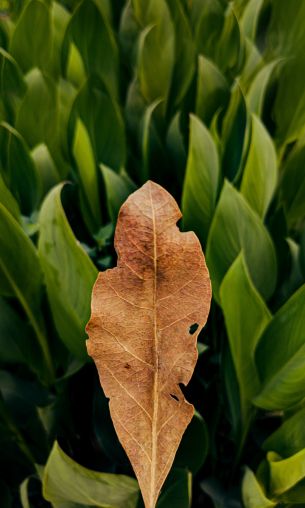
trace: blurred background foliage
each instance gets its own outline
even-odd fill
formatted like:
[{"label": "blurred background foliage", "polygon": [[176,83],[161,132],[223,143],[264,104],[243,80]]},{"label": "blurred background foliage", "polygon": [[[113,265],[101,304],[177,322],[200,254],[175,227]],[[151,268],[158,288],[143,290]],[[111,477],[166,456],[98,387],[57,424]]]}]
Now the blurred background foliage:
[{"label": "blurred background foliage", "polygon": [[86,354],[84,326],[89,318],[91,289],[98,271],[114,266],[113,234],[118,210],[127,196],[149,178],[163,185],[180,203],[183,213],[182,229],[194,229],[202,242],[211,276],[214,297],[209,321],[199,341],[199,359],[192,381],[185,391],[188,399],[196,406],[196,413],[184,437],[157,508],[213,507],[218,508],[265,508],[275,506],[305,506],[305,57],[305,0],[63,0],[1,0],[0,5],[0,358],[0,508],[85,508],[89,507],[140,508],[142,503],[130,464],[116,437],[94,367]]}]

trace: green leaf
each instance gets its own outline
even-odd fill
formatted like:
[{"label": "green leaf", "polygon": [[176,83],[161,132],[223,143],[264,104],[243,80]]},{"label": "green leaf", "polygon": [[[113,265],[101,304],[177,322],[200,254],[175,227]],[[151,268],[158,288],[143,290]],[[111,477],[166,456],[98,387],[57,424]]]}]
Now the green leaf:
[{"label": "green leaf", "polygon": [[283,457],[287,458],[305,448],[305,436],[304,431],[305,411],[304,407],[289,418],[283,421],[282,425],[265,440],[263,444],[263,449],[266,451],[274,451]]},{"label": "green leaf", "polygon": [[0,251],[0,292],[2,295],[15,297],[19,302],[34,331],[41,351],[43,356],[43,360],[38,367],[41,376],[45,381],[50,379],[53,374],[52,362],[46,337],[41,318],[40,304],[42,281],[42,274],[38,257],[37,252],[32,243],[18,223],[0,202],[0,237],[8,240],[2,243]]},{"label": "green leaf", "polygon": [[62,47],[65,33],[70,17],[69,12],[57,1],[50,2],[51,16],[52,44],[52,49],[50,61],[48,64],[48,72],[54,77],[58,77],[61,75],[62,65]]},{"label": "green leaf", "polygon": [[239,23],[235,15],[232,4],[229,4],[224,15],[224,21],[221,35],[216,45],[215,54],[215,61],[218,67],[226,74],[230,77],[235,76],[241,69],[244,62],[244,44],[241,31],[239,25]]},{"label": "green leaf", "polygon": [[121,206],[127,198],[129,194],[136,190],[136,187],[127,174],[123,172],[119,174],[115,172],[111,169],[106,166],[102,165],[100,167],[103,177],[105,185],[106,190],[107,202],[107,207],[110,219],[115,223]]},{"label": "green leaf", "polygon": [[230,95],[228,82],[224,76],[214,63],[202,55],[199,55],[198,62],[198,68],[195,112],[198,117],[204,122],[209,125],[216,111],[226,106]]},{"label": "green leaf", "polygon": [[1,174],[0,175],[0,201],[18,222],[20,222],[20,210],[17,202],[12,194],[8,188],[5,184]]},{"label": "green leaf", "polygon": [[1,70],[0,81],[0,90],[2,94],[6,94],[6,100],[7,98],[7,94],[11,95],[12,94],[20,96],[25,92],[26,87],[23,78],[22,73],[17,63],[12,56],[8,53],[2,48],[0,48],[0,66]]},{"label": "green leaf", "polygon": [[203,465],[207,456],[209,444],[207,425],[201,415],[196,410],[195,413],[183,436],[174,460],[174,468],[179,467],[184,468],[192,472],[192,474],[196,474]]},{"label": "green leaf", "polygon": [[97,275],[97,271],[90,259],[82,248],[72,232],[64,212],[61,201],[62,183],[50,192],[43,203],[40,214],[40,221],[39,254],[45,277],[48,295],[56,328],[62,341],[71,352],[82,359],[87,359],[85,344],[85,334],[84,327],[89,318],[91,290]]},{"label": "green leaf", "polygon": [[67,63],[66,74],[67,80],[71,81],[78,88],[83,85],[86,79],[86,73],[81,55],[76,45],[72,41],[69,46],[68,54],[67,59]]},{"label": "green leaf", "polygon": [[22,137],[15,129],[6,123],[0,124],[0,142],[1,150],[0,155],[2,166],[3,178],[19,205],[22,213],[29,215],[37,206],[40,199],[41,191],[41,182],[36,168],[27,145]]},{"label": "green leaf", "polygon": [[140,131],[140,140],[142,151],[142,162],[139,173],[140,173],[141,180],[144,184],[149,178],[150,174],[150,167],[152,164],[152,155],[154,152],[153,140],[152,140],[154,132],[153,131],[153,117],[158,107],[162,108],[162,100],[156,100],[145,109],[141,124]]},{"label": "green leaf", "polygon": [[305,448],[297,453],[286,459],[282,459],[281,456],[273,452],[269,452],[267,455],[270,471],[270,491],[273,496],[279,496],[293,487],[305,477]]},{"label": "green leaf", "polygon": [[256,35],[259,19],[260,14],[263,4],[263,0],[250,0],[247,4],[243,13],[241,20],[241,27],[244,35],[254,42],[255,42]]},{"label": "green leaf", "polygon": [[92,0],[85,0],[79,3],[72,16],[67,29],[66,40],[66,44],[70,45],[71,40],[78,49],[82,58],[86,71],[87,75],[94,74],[98,75],[103,81],[113,97],[117,98],[118,94],[118,67],[119,59],[118,48],[111,28],[107,20]]},{"label": "green leaf", "polygon": [[51,156],[47,146],[43,143],[38,145],[32,150],[31,155],[36,167],[42,183],[42,194],[43,196],[47,193],[50,188],[59,183],[60,178],[57,169]]},{"label": "green leaf", "polygon": [[260,385],[257,370],[255,364],[254,355],[257,343],[265,327],[271,319],[271,315],[263,300],[252,283],[242,252],[236,259],[229,269],[224,278],[220,290],[220,300],[225,319],[229,340],[231,352],[239,384],[240,397],[243,423],[245,424],[248,417],[251,404],[251,399],[257,394]]},{"label": "green leaf", "polygon": [[[1,363],[6,364],[22,363],[27,364],[30,369],[33,367],[34,348],[33,347],[33,333],[29,325],[23,321],[15,310],[8,304],[4,298],[0,298],[0,353]],[[36,342],[34,340],[34,347],[36,346]]]},{"label": "green leaf", "polygon": [[218,42],[221,36],[224,20],[224,9],[221,3],[221,0],[207,0],[203,2],[200,0],[196,0],[191,3],[191,18],[195,35],[197,49],[199,54],[203,54],[208,58],[215,61],[216,57],[216,51],[218,46]]},{"label": "green leaf", "polygon": [[87,506],[97,506],[101,508],[136,508],[139,495],[138,485],[136,481],[128,476],[97,472],[88,469],[78,464],[62,451],[57,442],[55,442],[44,471],[43,484],[43,494],[45,499],[56,504],[69,502]]},{"label": "green leaf", "polygon": [[274,193],[277,183],[277,161],[275,149],[271,139],[266,129],[256,115],[252,115],[252,125],[249,149],[243,174],[241,185],[241,192],[255,211],[263,218],[264,218]]},{"label": "green leaf", "polygon": [[89,135],[84,123],[79,119],[77,119],[75,129],[72,151],[78,170],[81,189],[81,204],[84,218],[89,230],[93,233],[101,226],[101,213],[99,197],[99,189],[96,165]]},{"label": "green leaf", "polygon": [[251,84],[246,97],[249,110],[257,115],[257,116],[262,117],[264,110],[264,106],[267,93],[269,87],[273,77],[275,71],[281,60],[277,59],[265,65],[256,75]]},{"label": "green leaf", "polygon": [[[175,36],[173,23],[165,0],[151,0],[143,20],[145,28],[140,35],[139,41],[137,73],[141,91],[143,96],[149,104],[158,99],[163,99],[165,105],[169,94],[174,67],[175,45]],[[162,53],[162,58],[159,57]]]},{"label": "green leaf", "polygon": [[230,181],[238,177],[239,170],[241,163],[242,156],[247,124],[247,114],[246,103],[242,92],[239,86],[235,86],[232,92],[229,106],[223,119],[222,136],[222,162],[224,173]]},{"label": "green leaf", "polygon": [[80,91],[76,99],[72,109],[69,124],[70,138],[70,143],[72,146],[77,119],[80,118],[88,132],[97,163],[102,163],[116,170],[125,167],[126,151],[125,128],[120,110],[116,102],[114,101],[101,80],[96,76],[92,76],[87,81]]},{"label": "green leaf", "polygon": [[170,94],[172,105],[173,108],[177,107],[184,97],[191,83],[195,70],[195,62],[196,60],[195,47],[188,18],[180,1],[172,0],[166,0],[171,14],[175,32],[175,59]]},{"label": "green leaf", "polygon": [[225,182],[216,210],[210,230],[207,245],[206,257],[212,281],[213,292],[215,299],[219,302],[219,290],[223,277],[239,253],[243,250],[246,263],[253,283],[263,297],[267,300],[272,294],[275,287],[277,275],[277,263],[273,243],[259,216],[254,212],[243,197],[229,182]]},{"label": "green leaf", "polygon": [[304,308],[305,302],[305,284],[279,309],[265,330],[259,342],[256,354],[256,361],[262,384],[262,390],[254,400],[256,405],[265,409],[286,409],[302,400],[304,396],[303,393],[305,389],[305,317]]},{"label": "green leaf", "polygon": [[218,155],[214,141],[209,132],[197,117],[192,115],[190,122],[190,138],[189,149],[186,172],[183,188],[182,205],[184,229],[190,229],[195,231],[203,244],[205,244],[215,207],[219,184],[220,173]]},{"label": "green leaf", "polygon": [[16,129],[24,137],[31,148],[42,142],[49,144],[55,135],[57,126],[58,103],[57,90],[55,83],[51,78],[41,73],[39,69],[35,68],[28,73],[25,79],[27,86],[27,90],[20,105],[16,118]]},{"label": "green leaf", "polygon": [[263,488],[260,484],[252,471],[246,466],[244,476],[242,482],[242,497],[245,508],[267,508],[272,507],[277,505],[277,503],[267,498]]},{"label": "green leaf", "polygon": [[291,227],[296,225],[304,219],[305,215],[305,177],[303,169],[305,162],[305,136],[303,135],[298,141],[288,156],[283,167],[280,182],[280,196],[281,200],[284,204],[285,215],[289,225]]},{"label": "green leaf", "polygon": [[10,44],[10,52],[25,73],[34,67],[45,69],[50,58],[51,48],[51,22],[50,9],[46,2],[38,0],[31,0],[25,7],[16,25]]},{"label": "green leaf", "polygon": [[192,474],[185,469],[178,469],[174,468],[170,473],[165,483],[159,499],[157,503],[156,508],[191,508],[192,481]]}]

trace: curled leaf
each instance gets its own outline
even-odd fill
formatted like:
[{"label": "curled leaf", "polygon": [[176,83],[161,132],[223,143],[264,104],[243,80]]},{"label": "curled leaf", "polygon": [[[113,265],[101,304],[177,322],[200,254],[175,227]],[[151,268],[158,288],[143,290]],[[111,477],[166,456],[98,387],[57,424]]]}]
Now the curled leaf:
[{"label": "curled leaf", "polygon": [[210,280],[199,241],[193,232],[181,233],[175,224],[182,215],[175,201],[162,187],[150,181],[129,197],[120,210],[115,235],[115,245],[118,256],[118,267],[99,274],[92,295],[92,315],[87,327],[90,338],[87,342],[88,352],[95,360],[105,394],[110,398],[110,411],[117,434],[131,462],[139,482],[146,508],[154,508],[163,483],[170,469],[181,438],[193,415],[194,409],[184,398],[178,383],[186,385],[191,378],[197,358],[196,339],[208,316],[211,296]]}]

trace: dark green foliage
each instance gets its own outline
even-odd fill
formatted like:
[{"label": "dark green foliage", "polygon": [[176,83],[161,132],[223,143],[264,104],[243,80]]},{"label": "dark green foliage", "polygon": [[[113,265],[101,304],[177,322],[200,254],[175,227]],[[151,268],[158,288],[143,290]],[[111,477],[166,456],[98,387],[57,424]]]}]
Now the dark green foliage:
[{"label": "dark green foliage", "polygon": [[305,144],[304,139],[305,103],[305,0],[61,0],[0,0],[0,471],[0,508],[86,508],[90,507],[142,508],[137,482],[111,422],[107,401],[101,390],[94,367],[86,353],[84,327],[89,317],[91,289],[98,271],[114,266],[113,234],[119,208],[129,194],[148,179],[158,182],[174,195],[183,209],[182,229],[194,229],[202,242],[212,280],[214,298],[208,323],[198,343],[199,361],[186,394],[197,410],[185,434],[158,503],[158,508],[241,508],[305,506]]}]

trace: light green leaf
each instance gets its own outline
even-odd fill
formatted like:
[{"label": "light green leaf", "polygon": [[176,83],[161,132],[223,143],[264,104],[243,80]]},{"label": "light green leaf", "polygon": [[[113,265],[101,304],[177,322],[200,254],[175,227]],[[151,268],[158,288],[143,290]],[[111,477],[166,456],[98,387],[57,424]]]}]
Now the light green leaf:
[{"label": "light green leaf", "polygon": [[304,311],[305,301],[305,284],[279,309],[265,330],[259,342],[256,354],[256,361],[262,384],[262,390],[254,400],[256,405],[265,409],[286,409],[297,403],[304,398],[305,383],[305,315]]},{"label": "light green leaf", "polygon": [[[149,7],[145,13],[145,28],[141,34],[139,40],[137,75],[139,80],[141,92],[148,103],[151,103],[157,99],[163,99],[165,104],[168,98],[173,72],[175,52],[175,36],[173,23],[165,0],[151,0]],[[162,58],[159,57],[162,53]]]},{"label": "light green leaf", "polygon": [[31,155],[34,162],[42,184],[42,194],[43,196],[47,193],[50,188],[59,183],[60,179],[57,169],[51,156],[47,146],[43,143],[38,145],[32,150]]},{"label": "light green leaf", "polygon": [[119,57],[118,48],[111,28],[106,18],[103,16],[101,11],[92,0],[85,0],[79,3],[72,16],[68,26],[65,44],[69,47],[72,40],[80,52],[88,77],[91,74],[96,74],[102,79],[112,96],[118,98],[118,71]]},{"label": "light green leaf", "polygon": [[0,157],[2,165],[3,178],[19,205],[22,213],[29,215],[38,205],[41,193],[41,183],[40,178],[28,148],[24,140],[16,130],[5,122],[0,125],[0,147],[1,145]]},{"label": "light green leaf", "polygon": [[188,18],[181,2],[176,0],[166,0],[170,11],[175,32],[175,59],[170,94],[172,106],[174,109],[178,106],[184,97],[191,83],[195,70],[195,60],[196,56],[195,51],[195,47],[192,34],[190,27]]},{"label": "light green leaf", "polygon": [[216,210],[210,230],[207,245],[206,257],[212,281],[213,292],[215,299],[219,302],[219,290],[221,282],[225,274],[239,253],[243,250],[246,263],[253,283],[263,297],[267,300],[272,294],[275,287],[277,275],[277,265],[274,247],[270,236],[259,217],[251,208],[243,197],[230,183],[226,181],[223,188]]},{"label": "light green leaf", "polygon": [[57,78],[61,75],[62,65],[62,47],[66,28],[70,18],[70,14],[63,5],[62,5],[57,1],[50,2],[51,16],[52,44],[52,48],[50,61],[48,65],[48,71],[52,76]]},{"label": "light green leaf", "polygon": [[129,194],[136,190],[136,187],[126,173],[119,174],[115,172],[111,169],[106,166],[102,165],[100,167],[103,177],[106,189],[107,203],[108,212],[111,220],[115,223],[120,209],[120,208],[123,203],[127,198]]},{"label": "light green leaf", "polygon": [[229,4],[224,14],[224,21],[221,35],[216,45],[215,54],[215,61],[218,67],[226,74],[230,77],[235,76],[241,69],[243,65],[245,53],[244,43],[241,30],[240,31],[239,23],[236,17],[232,5],[234,4]]},{"label": "light green leaf", "polygon": [[82,57],[76,45],[72,41],[69,46],[67,61],[66,75],[67,79],[73,83],[78,88],[83,85],[86,79],[86,73],[83,62]]},{"label": "light green leaf", "polygon": [[45,70],[50,58],[51,48],[51,23],[50,8],[47,3],[39,0],[31,0],[24,8],[14,30],[10,44],[10,52],[25,73],[35,66]]},{"label": "light green leaf", "polygon": [[266,305],[254,286],[251,279],[242,252],[236,259],[229,269],[224,278],[220,290],[220,300],[222,309],[224,314],[231,352],[239,384],[240,397],[243,422],[245,425],[251,404],[251,399],[257,394],[260,384],[254,358],[255,349],[262,332],[270,320],[271,315]]},{"label": "light green leaf", "polygon": [[127,476],[98,472],[90,470],[78,464],[63,452],[56,441],[52,450],[45,467],[43,481],[43,494],[45,499],[56,504],[68,502],[75,503],[87,506],[94,506],[102,508],[136,508],[139,495],[139,489],[136,480]]},{"label": "light green leaf", "polygon": [[246,466],[245,471],[242,483],[242,497],[244,505],[244,508],[269,508],[277,505],[277,503],[267,498],[263,488],[260,484],[252,471]]},{"label": "light green leaf", "polygon": [[304,407],[289,418],[283,421],[282,425],[265,440],[263,444],[263,449],[266,451],[274,451],[283,457],[286,458],[296,453],[305,448],[305,435],[304,431],[305,411]]},{"label": "light green leaf", "polygon": [[31,148],[42,142],[49,144],[56,134],[57,124],[58,104],[57,89],[53,80],[45,75],[43,75],[39,69],[35,68],[28,73],[25,78],[27,86],[27,90],[20,105],[16,118],[16,129],[24,137]]},{"label": "light green leaf", "polygon": [[254,113],[260,117],[262,117],[264,104],[269,85],[274,74],[275,70],[281,61],[280,59],[277,59],[265,65],[257,74],[253,80],[250,87],[246,97],[248,106],[250,111]]},{"label": "light green leaf", "polygon": [[270,471],[270,491],[273,496],[278,496],[289,490],[305,477],[305,448],[297,453],[286,459],[282,459],[281,456],[274,452],[269,452],[267,455]]},{"label": "light green leaf", "polygon": [[252,124],[249,149],[243,174],[241,185],[241,192],[255,211],[263,218],[265,215],[274,193],[277,183],[277,159],[275,149],[272,141],[266,129],[256,115],[252,115]]},{"label": "light green leaf", "polygon": [[230,94],[228,82],[224,76],[214,63],[202,55],[199,55],[198,62],[197,87],[196,92],[196,101],[195,112],[198,117],[208,125],[209,125],[216,111],[226,106],[228,102]]},{"label": "light green leaf", "polygon": [[62,184],[54,188],[48,195],[43,203],[40,214],[39,254],[44,273],[48,296],[50,303],[55,324],[60,337],[70,351],[77,356],[83,359],[87,359],[85,344],[85,333],[84,328],[90,313],[90,300],[92,287],[97,275],[97,271],[90,259],[82,248],[72,232],[64,212],[61,201]]},{"label": "light green leaf", "polygon": [[260,14],[263,4],[263,0],[250,0],[247,4],[243,13],[241,20],[241,27],[244,35],[254,42],[255,42],[256,33]]},{"label": "light green leaf", "polygon": [[101,226],[101,212],[99,198],[99,190],[97,170],[93,151],[89,134],[83,122],[78,118],[76,122],[75,129],[72,151],[78,170],[80,180],[81,192],[81,205],[85,221],[90,231],[93,233]]},{"label": "light green leaf", "polygon": [[116,170],[118,170],[125,166],[126,151],[125,128],[119,106],[113,99],[98,76],[92,76],[87,81],[80,91],[74,103],[71,113],[69,123],[70,144],[73,145],[73,141],[76,123],[78,118],[80,118],[87,130],[89,135],[95,157],[96,163],[102,163]]},{"label": "light green leaf", "polygon": [[161,105],[160,108],[162,108],[162,102],[164,102],[160,99],[156,100],[146,108],[142,119],[140,133],[141,140],[140,140],[142,151],[142,162],[139,173],[140,173],[141,180],[144,184],[149,178],[150,174],[150,166],[152,163],[151,159],[151,155],[153,151],[153,144],[152,140],[153,134],[153,116],[159,105]]},{"label": "light green leaf", "polygon": [[214,212],[218,190],[220,173],[218,155],[215,144],[209,132],[197,117],[192,115],[190,122],[190,138],[189,149],[186,172],[183,188],[182,205],[184,228],[194,230],[199,237],[202,243],[205,244],[207,237],[210,225]]}]

